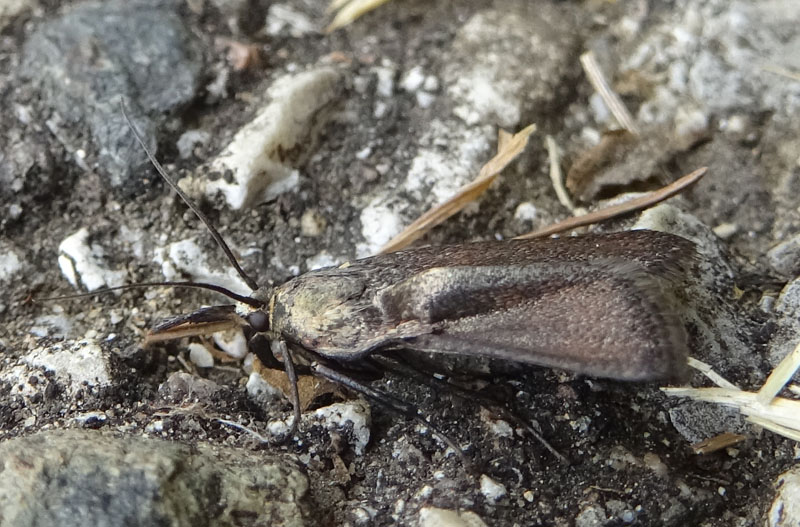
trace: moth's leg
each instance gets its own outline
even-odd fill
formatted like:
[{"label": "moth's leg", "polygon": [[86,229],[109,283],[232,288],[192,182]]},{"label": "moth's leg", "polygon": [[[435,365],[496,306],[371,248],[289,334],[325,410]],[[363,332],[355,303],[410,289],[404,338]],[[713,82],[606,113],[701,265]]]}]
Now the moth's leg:
[{"label": "moth's leg", "polygon": [[248,335],[248,328],[245,328],[247,341],[247,349],[256,356],[262,365],[269,369],[281,370],[285,367],[276,359],[271,350],[270,342],[264,334],[251,331],[250,329]]},{"label": "moth's leg", "polygon": [[284,341],[277,341],[276,345],[282,356],[285,371],[289,380],[290,392],[293,408],[293,421],[287,436],[292,437],[296,432],[301,419],[301,410],[298,386],[298,381],[294,367],[294,360],[291,352]]},{"label": "moth's leg", "polygon": [[431,424],[428,420],[421,416],[417,408],[413,405],[392,396],[386,392],[380,391],[359,382],[333,369],[318,362],[313,362],[311,366],[312,371],[319,376],[346,387],[401,415],[407,419],[411,419],[428,428],[434,433],[458,455],[468,472],[472,472],[471,465],[460,448],[443,432]]},{"label": "moth's leg", "polygon": [[[473,401],[477,399],[491,408],[499,417],[513,422],[522,427],[562,463],[569,465],[569,460],[552,446],[532,425],[518,415],[511,409],[506,407],[503,401],[499,401],[480,392],[449,383],[445,380],[439,378],[427,371],[422,370],[414,365],[418,358],[414,355],[414,360],[410,360],[408,354],[399,351],[391,357],[380,355],[376,355],[369,358],[370,361],[397,375],[404,375],[426,384],[434,389],[445,389],[464,400]],[[423,361],[427,366],[433,366],[432,361]]]}]

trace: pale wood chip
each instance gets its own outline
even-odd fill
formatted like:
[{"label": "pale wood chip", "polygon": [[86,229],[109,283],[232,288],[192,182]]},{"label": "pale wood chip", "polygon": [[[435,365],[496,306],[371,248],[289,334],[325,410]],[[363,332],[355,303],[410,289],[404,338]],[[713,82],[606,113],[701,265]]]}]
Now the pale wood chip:
[{"label": "pale wood chip", "polygon": [[364,14],[377,8],[390,0],[333,0],[329,7],[329,11],[338,11],[331,23],[325,30],[326,33],[330,33],[340,28],[349,24]]},{"label": "pale wood chip", "polygon": [[694,444],[691,447],[695,454],[707,454],[732,446],[746,439],[746,436],[741,435],[728,432],[726,432],[713,437]]}]

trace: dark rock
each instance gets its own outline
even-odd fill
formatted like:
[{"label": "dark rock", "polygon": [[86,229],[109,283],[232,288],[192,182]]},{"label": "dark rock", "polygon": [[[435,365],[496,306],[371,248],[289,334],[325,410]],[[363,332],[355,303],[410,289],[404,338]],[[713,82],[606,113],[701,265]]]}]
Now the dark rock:
[{"label": "dark rock", "polygon": [[0,527],[59,526],[63,527],[150,526],[162,525],[199,527],[217,525],[266,525],[301,526],[306,524],[304,499],[308,485],[306,477],[288,460],[234,449],[218,450],[202,444],[195,447],[164,441],[139,437],[118,438],[105,433],[75,430],[47,431],[0,444]]},{"label": "dark rock", "polygon": [[44,105],[39,110],[41,119],[68,151],[83,150],[87,155],[86,171],[96,167],[107,176],[112,186],[135,192],[137,186],[127,180],[147,161],[142,151],[135,142],[121,112],[120,101],[124,100],[130,115],[152,148],[155,144],[155,131],[164,114],[190,101],[198,88],[203,64],[200,46],[175,11],[176,3],[144,1],[85,3],[41,25],[29,38],[22,51],[21,75],[34,84]]}]

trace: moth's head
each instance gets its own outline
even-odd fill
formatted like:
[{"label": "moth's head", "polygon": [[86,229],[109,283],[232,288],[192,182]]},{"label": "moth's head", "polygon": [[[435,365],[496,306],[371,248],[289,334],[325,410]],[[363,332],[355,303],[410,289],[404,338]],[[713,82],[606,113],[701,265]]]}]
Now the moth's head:
[{"label": "moth's head", "polygon": [[252,302],[249,302],[245,308],[247,312],[241,315],[247,323],[255,332],[262,333],[269,332],[271,325],[270,321],[271,317],[271,302],[273,289],[269,287],[259,287],[249,297]]}]

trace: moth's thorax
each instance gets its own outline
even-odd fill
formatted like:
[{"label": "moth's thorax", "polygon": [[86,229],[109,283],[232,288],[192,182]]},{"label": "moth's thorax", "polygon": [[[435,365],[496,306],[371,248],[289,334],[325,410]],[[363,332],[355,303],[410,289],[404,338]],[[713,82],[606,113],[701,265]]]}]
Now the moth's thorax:
[{"label": "moth's thorax", "polygon": [[330,354],[338,354],[356,346],[362,336],[362,331],[369,325],[364,323],[374,312],[364,279],[361,276],[338,272],[334,270],[311,273],[295,278],[276,288],[270,302],[270,327],[273,332],[288,340],[295,342],[309,349]]}]

